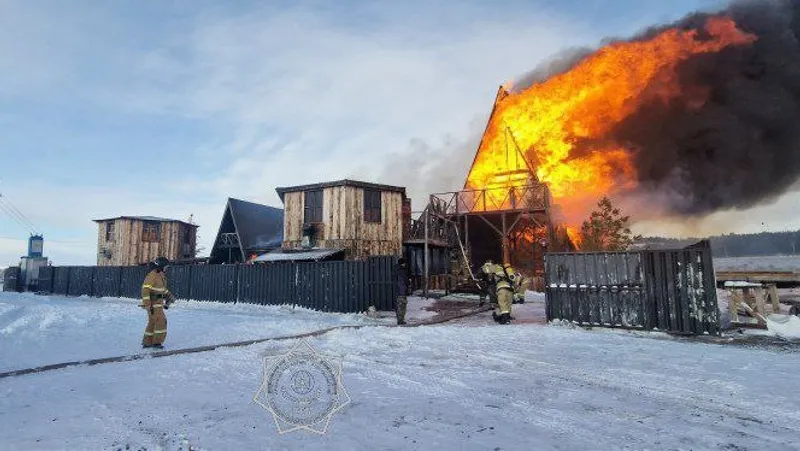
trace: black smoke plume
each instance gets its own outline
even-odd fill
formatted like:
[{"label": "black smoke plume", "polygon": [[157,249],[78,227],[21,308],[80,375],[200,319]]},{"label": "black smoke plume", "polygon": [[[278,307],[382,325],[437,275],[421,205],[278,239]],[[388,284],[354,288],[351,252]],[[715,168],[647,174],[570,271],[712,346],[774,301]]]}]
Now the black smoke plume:
[{"label": "black smoke plume", "polygon": [[[710,90],[706,102],[699,108],[686,98],[678,98],[668,104],[655,101],[642,104],[634,114],[618,125],[612,133],[614,139],[635,150],[635,162],[641,187],[659,193],[675,193],[666,198],[668,209],[678,214],[703,214],[722,209],[747,208],[772,199],[786,192],[800,177],[800,0],[785,1],[752,1],[733,4],[723,13],[734,19],[740,30],[757,36],[757,40],[749,45],[731,46],[717,53],[702,54],[689,59],[678,66],[677,72],[683,92],[690,94],[698,87]],[[679,21],[677,28],[701,30],[708,15],[696,14]],[[650,30],[647,35],[661,31]]]},{"label": "black smoke plume", "polygon": [[[661,212],[691,216],[729,209],[744,209],[772,200],[791,189],[800,177],[800,0],[736,1],[720,12],[691,14],[676,23],[650,28],[629,41],[648,39],[668,28],[696,30],[700,38],[706,35],[704,27],[709,16],[731,17],[743,32],[758,36],[752,44],[730,46],[719,52],[696,55],[680,63],[676,71],[684,95],[666,103],[661,99],[643,102],[633,114],[620,123],[606,136],[597,138],[621,144],[631,151],[639,180],[638,189],[622,196],[651,206],[656,199]],[[577,51],[555,59],[522,79],[519,89],[569,69],[580,61],[586,51]],[[706,101],[699,106],[692,101],[700,90],[706,94]]]}]

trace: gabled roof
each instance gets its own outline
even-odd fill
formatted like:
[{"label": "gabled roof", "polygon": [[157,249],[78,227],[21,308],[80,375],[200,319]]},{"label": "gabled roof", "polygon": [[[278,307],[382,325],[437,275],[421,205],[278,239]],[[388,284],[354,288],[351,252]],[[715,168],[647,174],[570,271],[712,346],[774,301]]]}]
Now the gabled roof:
[{"label": "gabled roof", "polygon": [[[213,261],[223,260],[227,262],[234,256],[229,253],[235,249],[235,260],[241,262],[246,261],[249,254],[268,251],[281,246],[283,239],[283,210],[281,209],[229,197],[210,256]],[[235,234],[236,240],[232,243],[221,240],[223,233]]]},{"label": "gabled roof", "polygon": [[265,249],[280,246],[283,240],[283,209],[268,206],[232,198],[228,201],[241,244],[245,252],[255,249]]},{"label": "gabled roof", "polygon": [[143,221],[164,222],[177,222],[181,223],[195,227],[199,227],[199,225],[194,224],[184,221],[175,219],[152,216],[130,216],[127,215],[123,216],[119,216],[110,218],[100,219],[94,219],[93,222],[104,222],[123,219]]},{"label": "gabled roof", "polygon": [[406,189],[405,187],[394,186],[347,179],[342,180],[286,187],[279,187],[275,189],[280,198],[283,202],[285,192],[295,192],[306,191],[331,187],[348,186],[392,192],[399,192],[405,195]]}]

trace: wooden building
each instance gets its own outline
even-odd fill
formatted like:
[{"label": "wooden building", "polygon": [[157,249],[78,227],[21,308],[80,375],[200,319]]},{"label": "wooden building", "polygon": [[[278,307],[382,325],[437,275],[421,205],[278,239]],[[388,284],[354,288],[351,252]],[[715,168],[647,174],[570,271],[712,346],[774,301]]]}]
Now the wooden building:
[{"label": "wooden building", "polygon": [[339,181],[298,186],[277,188],[277,192],[284,204],[283,249],[287,251],[302,249],[338,249],[343,251],[345,260],[358,260],[377,255],[402,255],[404,235],[409,228],[410,216],[410,201],[406,196],[405,188],[350,180]]},{"label": "wooden building", "polygon": [[277,208],[233,198],[229,198],[222,219],[219,230],[212,249],[209,260],[210,264],[227,264],[251,261],[257,256],[281,248],[283,237],[283,210]]},{"label": "wooden building", "polygon": [[147,216],[122,216],[113,218],[93,220],[98,224],[98,243],[97,266],[134,266],[148,263],[160,256],[166,257],[171,261],[191,260],[195,258],[197,230],[197,225],[178,220]]}]

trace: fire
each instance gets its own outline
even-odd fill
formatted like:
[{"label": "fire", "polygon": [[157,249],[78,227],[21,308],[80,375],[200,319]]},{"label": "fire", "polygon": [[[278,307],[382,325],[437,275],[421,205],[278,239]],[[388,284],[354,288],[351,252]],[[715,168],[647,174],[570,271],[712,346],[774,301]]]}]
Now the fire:
[{"label": "fire", "polygon": [[567,226],[566,231],[569,238],[573,245],[578,249],[580,249],[582,244],[582,237],[580,231],[575,227],[571,226]]},{"label": "fire", "polygon": [[[698,54],[717,52],[729,46],[749,44],[755,40],[755,36],[742,32],[730,18],[712,16],[705,24],[705,34],[695,30],[668,29],[647,40],[613,43],[600,49],[567,72],[515,93],[501,88],[491,117],[466,182],[466,189],[483,189],[504,186],[519,186],[531,182],[525,177],[519,177],[519,173],[530,173],[549,186],[553,201],[561,208],[569,225],[579,224],[600,196],[635,188],[638,178],[632,161],[634,151],[608,137],[613,127],[630,115],[645,101],[684,99],[689,107],[702,105],[709,92],[704,86],[681,88],[675,69],[680,62]],[[505,178],[499,174],[516,174],[515,178]],[[577,230],[572,229],[570,237],[577,236]]]}]

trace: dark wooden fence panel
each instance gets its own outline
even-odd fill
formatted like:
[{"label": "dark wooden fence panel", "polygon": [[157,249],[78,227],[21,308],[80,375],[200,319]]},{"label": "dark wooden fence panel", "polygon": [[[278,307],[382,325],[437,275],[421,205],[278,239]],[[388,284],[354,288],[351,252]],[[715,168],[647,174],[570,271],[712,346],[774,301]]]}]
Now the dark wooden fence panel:
[{"label": "dark wooden fence panel", "polygon": [[368,272],[368,284],[370,288],[370,305],[374,305],[377,310],[388,311],[394,310],[396,301],[397,291],[397,279],[396,258],[391,256],[381,256],[367,258]]},{"label": "dark wooden fence panel", "polygon": [[71,268],[69,267],[54,267],[53,287],[52,294],[66,295],[69,283],[70,272]]},{"label": "dark wooden fence panel", "polygon": [[77,266],[70,269],[70,278],[67,293],[70,296],[92,296],[94,291],[93,282],[95,267],[85,267]]},{"label": "dark wooden fence panel", "polygon": [[295,287],[296,267],[295,263],[270,263],[255,265],[242,265],[239,270],[238,289],[238,301],[242,302],[269,305],[295,304]]},{"label": "dark wooden fence panel", "polygon": [[96,267],[94,272],[93,295],[99,297],[120,297],[120,292],[122,271],[122,267]]},{"label": "dark wooden fence panel", "polygon": [[224,302],[237,302],[237,277],[238,265],[196,265],[191,272],[191,292],[190,299],[194,300]]},{"label": "dark wooden fence panel", "polygon": [[148,267],[144,266],[136,266],[134,267],[124,267],[122,271],[120,292],[122,297],[141,300],[141,292],[144,279],[149,271]]},{"label": "dark wooden fence panel", "polygon": [[168,288],[175,297],[179,299],[190,299],[192,284],[192,271],[195,266],[187,265],[177,265],[175,266],[169,266],[166,271],[166,275],[168,284]]},{"label": "dark wooden fence panel", "polygon": [[635,252],[563,253],[547,254],[545,258],[546,292],[546,314],[548,320],[559,319],[571,321],[581,325],[656,330],[688,334],[719,334],[719,314],[710,246],[707,241],[679,250],[664,250]]},{"label": "dark wooden fence panel", "polygon": [[53,289],[54,275],[56,269],[51,266],[47,266],[40,268],[39,272],[38,285],[38,291],[44,294],[48,294],[52,293]]},{"label": "dark wooden fence panel", "polygon": [[[306,263],[285,262],[254,265],[212,265],[170,266],[167,271],[168,287],[178,298],[207,301],[230,302],[242,302],[273,305],[290,304],[316,310],[336,312],[364,312],[371,306],[386,311],[394,309],[396,293],[396,257],[371,257],[364,261],[341,261]],[[116,296],[139,299],[141,295],[141,285],[148,271],[146,266],[130,267],[50,267],[45,270],[44,280],[51,280],[49,291],[55,294],[102,296]]]},{"label": "dark wooden fence panel", "polygon": [[20,267],[9,267],[5,269],[2,275],[3,279],[3,291],[8,292],[16,292],[19,287],[20,270],[21,271]]}]

